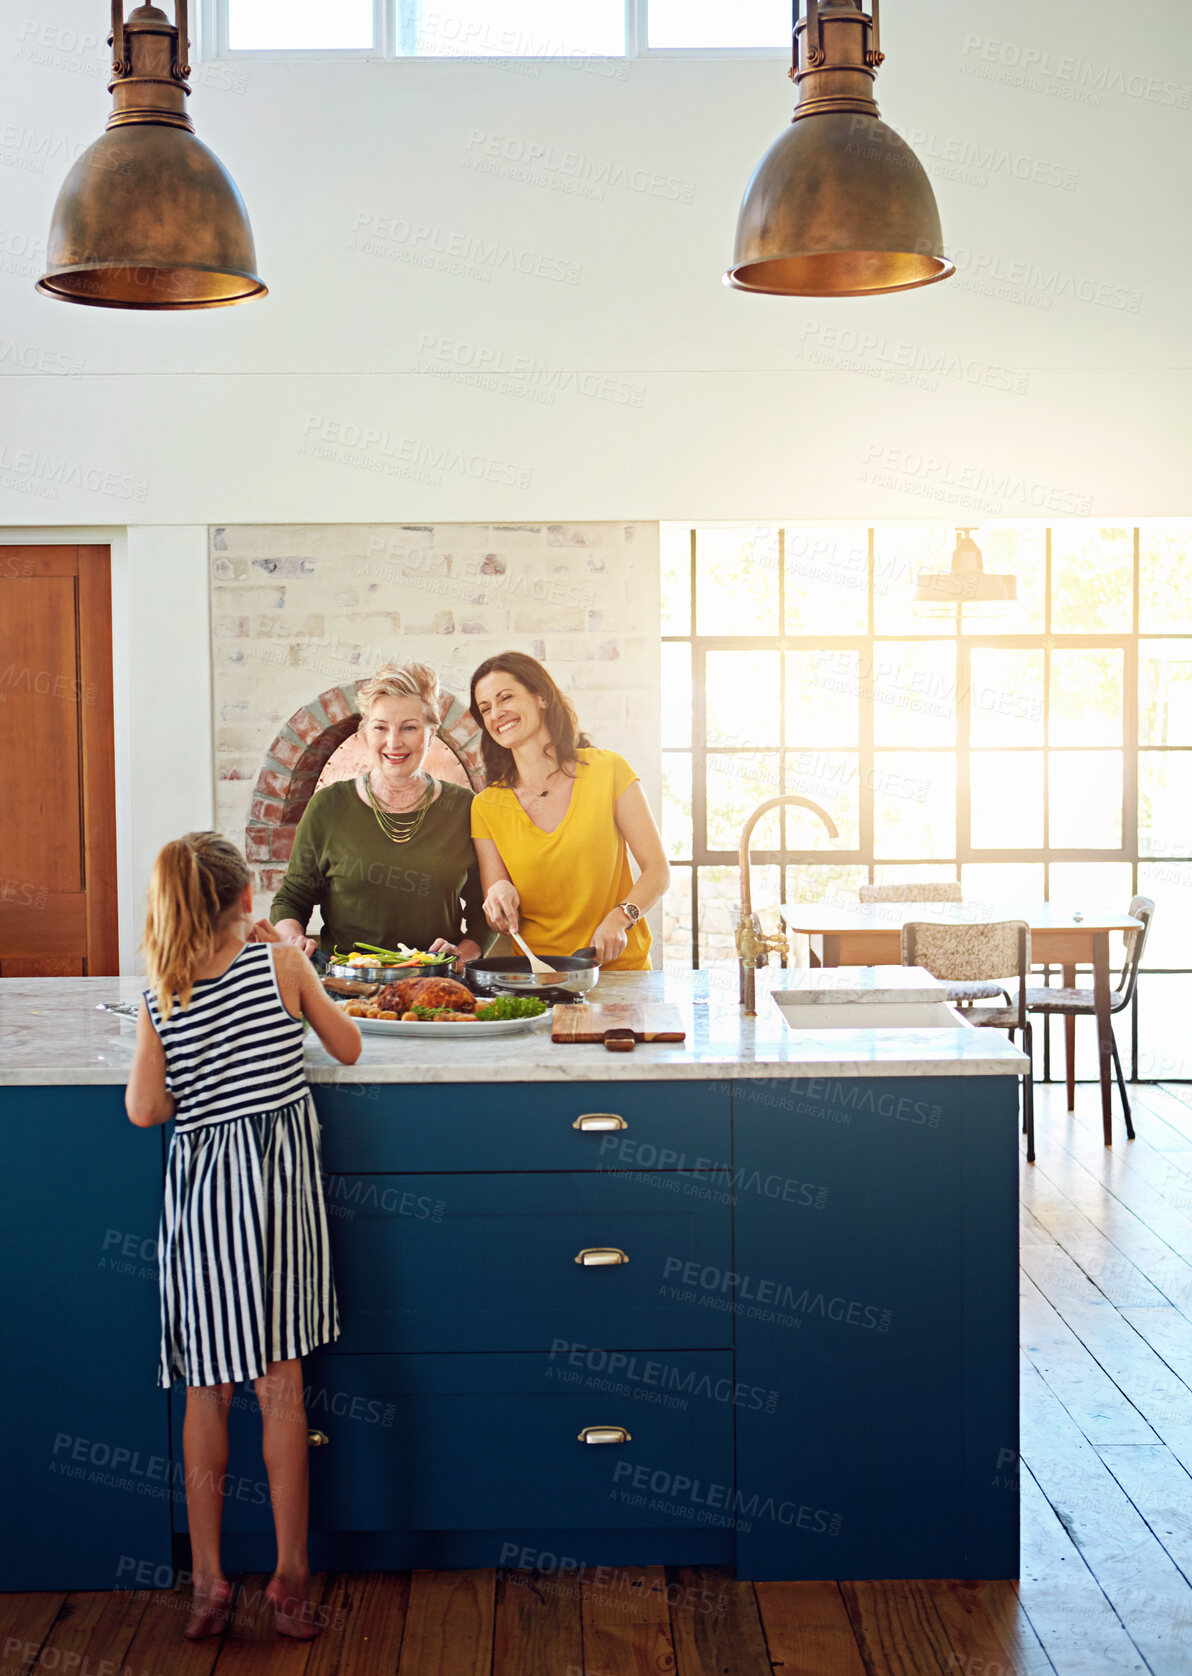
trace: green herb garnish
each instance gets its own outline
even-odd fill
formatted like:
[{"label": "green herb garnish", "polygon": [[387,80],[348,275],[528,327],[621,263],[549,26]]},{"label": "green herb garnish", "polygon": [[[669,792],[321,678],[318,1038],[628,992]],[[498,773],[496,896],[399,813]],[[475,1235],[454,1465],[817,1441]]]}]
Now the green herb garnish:
[{"label": "green herb garnish", "polygon": [[[547,1011],[545,1004],[536,999],[520,996],[502,995],[489,1002],[477,1005],[474,1015],[476,1020],[484,1022],[535,1017]],[[449,1007],[429,1008],[416,1005],[406,1010],[413,1012],[419,1021],[435,1021],[459,1010]]]},{"label": "green herb garnish", "polygon": [[491,1001],[478,1005],[475,1010],[475,1017],[482,1022],[536,1017],[547,1011],[546,1005],[538,999],[524,996],[500,995]]}]

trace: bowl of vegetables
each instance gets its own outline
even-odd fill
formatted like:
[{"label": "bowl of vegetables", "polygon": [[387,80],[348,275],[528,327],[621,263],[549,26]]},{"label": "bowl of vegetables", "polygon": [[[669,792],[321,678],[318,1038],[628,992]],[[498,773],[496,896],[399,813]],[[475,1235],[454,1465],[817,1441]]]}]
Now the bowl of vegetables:
[{"label": "bowl of vegetables", "polygon": [[409,947],[400,941],[393,950],[357,942],[351,951],[334,950],[328,968],[329,974],[335,978],[365,982],[388,982],[399,976],[434,975],[453,971],[456,956],[448,952],[434,954]]}]

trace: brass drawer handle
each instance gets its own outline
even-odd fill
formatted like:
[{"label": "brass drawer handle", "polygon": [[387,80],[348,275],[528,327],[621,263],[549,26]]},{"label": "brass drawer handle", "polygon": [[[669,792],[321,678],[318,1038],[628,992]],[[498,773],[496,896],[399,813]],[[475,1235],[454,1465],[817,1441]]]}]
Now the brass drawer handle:
[{"label": "brass drawer handle", "polygon": [[628,1263],[627,1253],[618,1248],[612,1247],[601,1247],[599,1248],[585,1248],[578,1253],[574,1260],[576,1264],[583,1266],[609,1266]]},{"label": "brass drawer handle", "polygon": [[576,1437],[581,1443],[599,1445],[628,1443],[631,1439],[631,1435],[627,1429],[621,1426],[586,1426]]},{"label": "brass drawer handle", "polygon": [[308,1431],[308,1447],[315,1447],[328,1445],[330,1440],[326,1433],[317,1429],[312,1429]]},{"label": "brass drawer handle", "polygon": [[576,1130],[590,1132],[603,1132],[628,1129],[628,1124],[620,1114],[595,1112],[597,1113],[582,1113],[574,1120],[572,1127]]}]

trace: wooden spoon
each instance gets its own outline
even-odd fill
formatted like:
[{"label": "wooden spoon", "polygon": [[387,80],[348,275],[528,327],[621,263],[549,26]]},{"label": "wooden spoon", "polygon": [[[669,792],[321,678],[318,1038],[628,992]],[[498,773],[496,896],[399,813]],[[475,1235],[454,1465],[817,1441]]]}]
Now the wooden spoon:
[{"label": "wooden spoon", "polygon": [[532,975],[540,976],[544,975],[554,977],[559,975],[555,969],[535,955],[518,932],[514,931],[510,934],[515,942],[529,960]]}]

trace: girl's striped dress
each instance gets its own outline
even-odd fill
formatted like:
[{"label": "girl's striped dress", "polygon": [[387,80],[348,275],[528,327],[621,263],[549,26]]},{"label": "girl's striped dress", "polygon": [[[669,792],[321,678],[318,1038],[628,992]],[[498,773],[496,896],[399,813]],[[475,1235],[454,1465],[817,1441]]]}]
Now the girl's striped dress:
[{"label": "girl's striped dress", "polygon": [[257,1379],[269,1363],[301,1356],[340,1334],[321,1176],[320,1128],[302,1064],[303,1024],[283,1006],[270,943],[247,943],[220,978],[196,980],[188,1006],[163,1019],[149,990],[144,996],[167,1058],[166,1082],[176,1101],[175,1128],[169,1154],[159,1241],[162,1337],[158,1384],[168,1386],[178,1376],[194,1387]]}]

